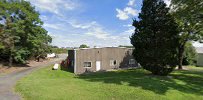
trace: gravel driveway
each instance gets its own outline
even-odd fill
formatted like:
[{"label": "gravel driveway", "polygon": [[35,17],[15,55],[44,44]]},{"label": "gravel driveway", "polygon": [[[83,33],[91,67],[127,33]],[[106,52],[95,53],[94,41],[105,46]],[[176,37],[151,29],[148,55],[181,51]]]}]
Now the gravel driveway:
[{"label": "gravel driveway", "polygon": [[14,88],[17,81],[28,74],[35,70],[51,65],[55,63],[59,62],[67,57],[67,55],[65,54],[61,54],[60,53],[59,58],[53,59],[49,61],[43,62],[37,63],[39,64],[29,65],[32,66],[28,68],[23,70],[11,73],[6,75],[0,76],[0,100],[21,100],[21,97],[17,94],[14,92]]}]

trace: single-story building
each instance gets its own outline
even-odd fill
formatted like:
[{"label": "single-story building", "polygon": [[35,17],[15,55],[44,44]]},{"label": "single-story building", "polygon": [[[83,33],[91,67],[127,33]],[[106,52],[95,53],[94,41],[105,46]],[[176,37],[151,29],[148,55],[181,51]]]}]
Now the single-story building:
[{"label": "single-story building", "polygon": [[69,63],[68,68],[73,70],[72,71],[76,74],[81,74],[87,72],[105,71],[106,70],[122,68],[131,67],[137,67],[138,65],[132,55],[133,49],[129,48],[119,47],[105,47],[103,48],[88,48],[69,50],[68,53],[68,59]]},{"label": "single-story building", "polygon": [[197,56],[197,66],[203,66],[203,47],[198,47],[196,48]]}]

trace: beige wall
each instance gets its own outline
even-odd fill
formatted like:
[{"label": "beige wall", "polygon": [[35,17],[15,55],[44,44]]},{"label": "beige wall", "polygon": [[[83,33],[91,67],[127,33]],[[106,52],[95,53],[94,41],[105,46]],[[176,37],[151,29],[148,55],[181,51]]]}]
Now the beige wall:
[{"label": "beige wall", "polygon": [[[96,61],[101,61],[101,70],[105,70],[112,69],[116,68],[133,66],[136,67],[135,65],[129,65],[129,59],[133,59],[132,52],[134,50],[127,48],[118,48],[110,47],[108,48],[98,48],[86,49],[82,49],[76,50],[76,69],[75,73],[78,74],[85,73],[83,72],[89,71],[93,72],[96,71]],[[85,68],[84,66],[84,62],[90,62],[92,63],[92,67],[90,68]],[[110,66],[110,60],[116,60],[116,65],[114,66]]]},{"label": "beige wall", "polygon": [[197,57],[197,66],[202,66],[203,68],[203,53],[199,53]]}]

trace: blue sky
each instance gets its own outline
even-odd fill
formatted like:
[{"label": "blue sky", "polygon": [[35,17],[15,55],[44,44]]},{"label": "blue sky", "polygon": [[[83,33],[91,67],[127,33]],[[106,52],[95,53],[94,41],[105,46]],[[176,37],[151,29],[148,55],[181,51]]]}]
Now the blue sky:
[{"label": "blue sky", "polygon": [[53,40],[52,44],[61,47],[75,47],[81,44],[86,44],[92,47],[95,46],[102,47],[107,46],[130,45],[129,37],[133,32],[134,28],[131,26],[132,22],[132,19],[137,17],[141,7],[142,0],[29,0],[34,7],[41,13],[40,17],[44,23],[43,27],[48,31],[51,36],[52,36]]},{"label": "blue sky", "polygon": [[[26,0],[31,2],[32,5],[36,7],[36,9],[41,13],[40,17],[44,23],[43,27],[46,29],[53,39],[52,45],[55,45],[61,47],[77,47],[82,44],[86,44],[92,47],[94,46],[101,47],[110,46],[127,45],[131,45],[129,38],[133,32],[134,28],[131,26],[133,18],[137,18],[139,12],[141,8],[142,0]],[[167,4],[169,4],[168,0],[165,0]]]}]

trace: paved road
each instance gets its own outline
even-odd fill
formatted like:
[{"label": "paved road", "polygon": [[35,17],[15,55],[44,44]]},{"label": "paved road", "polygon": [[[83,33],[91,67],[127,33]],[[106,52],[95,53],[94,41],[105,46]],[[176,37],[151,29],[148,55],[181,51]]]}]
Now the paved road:
[{"label": "paved road", "polygon": [[48,62],[44,62],[37,65],[33,65],[35,66],[30,65],[31,67],[28,68],[20,71],[11,73],[3,76],[0,76],[0,100],[21,100],[21,97],[17,94],[14,92],[14,88],[17,81],[28,74],[35,70],[51,65],[60,61],[66,58],[68,56],[64,54],[62,54],[58,56],[60,57],[55,59],[54,59]]}]

